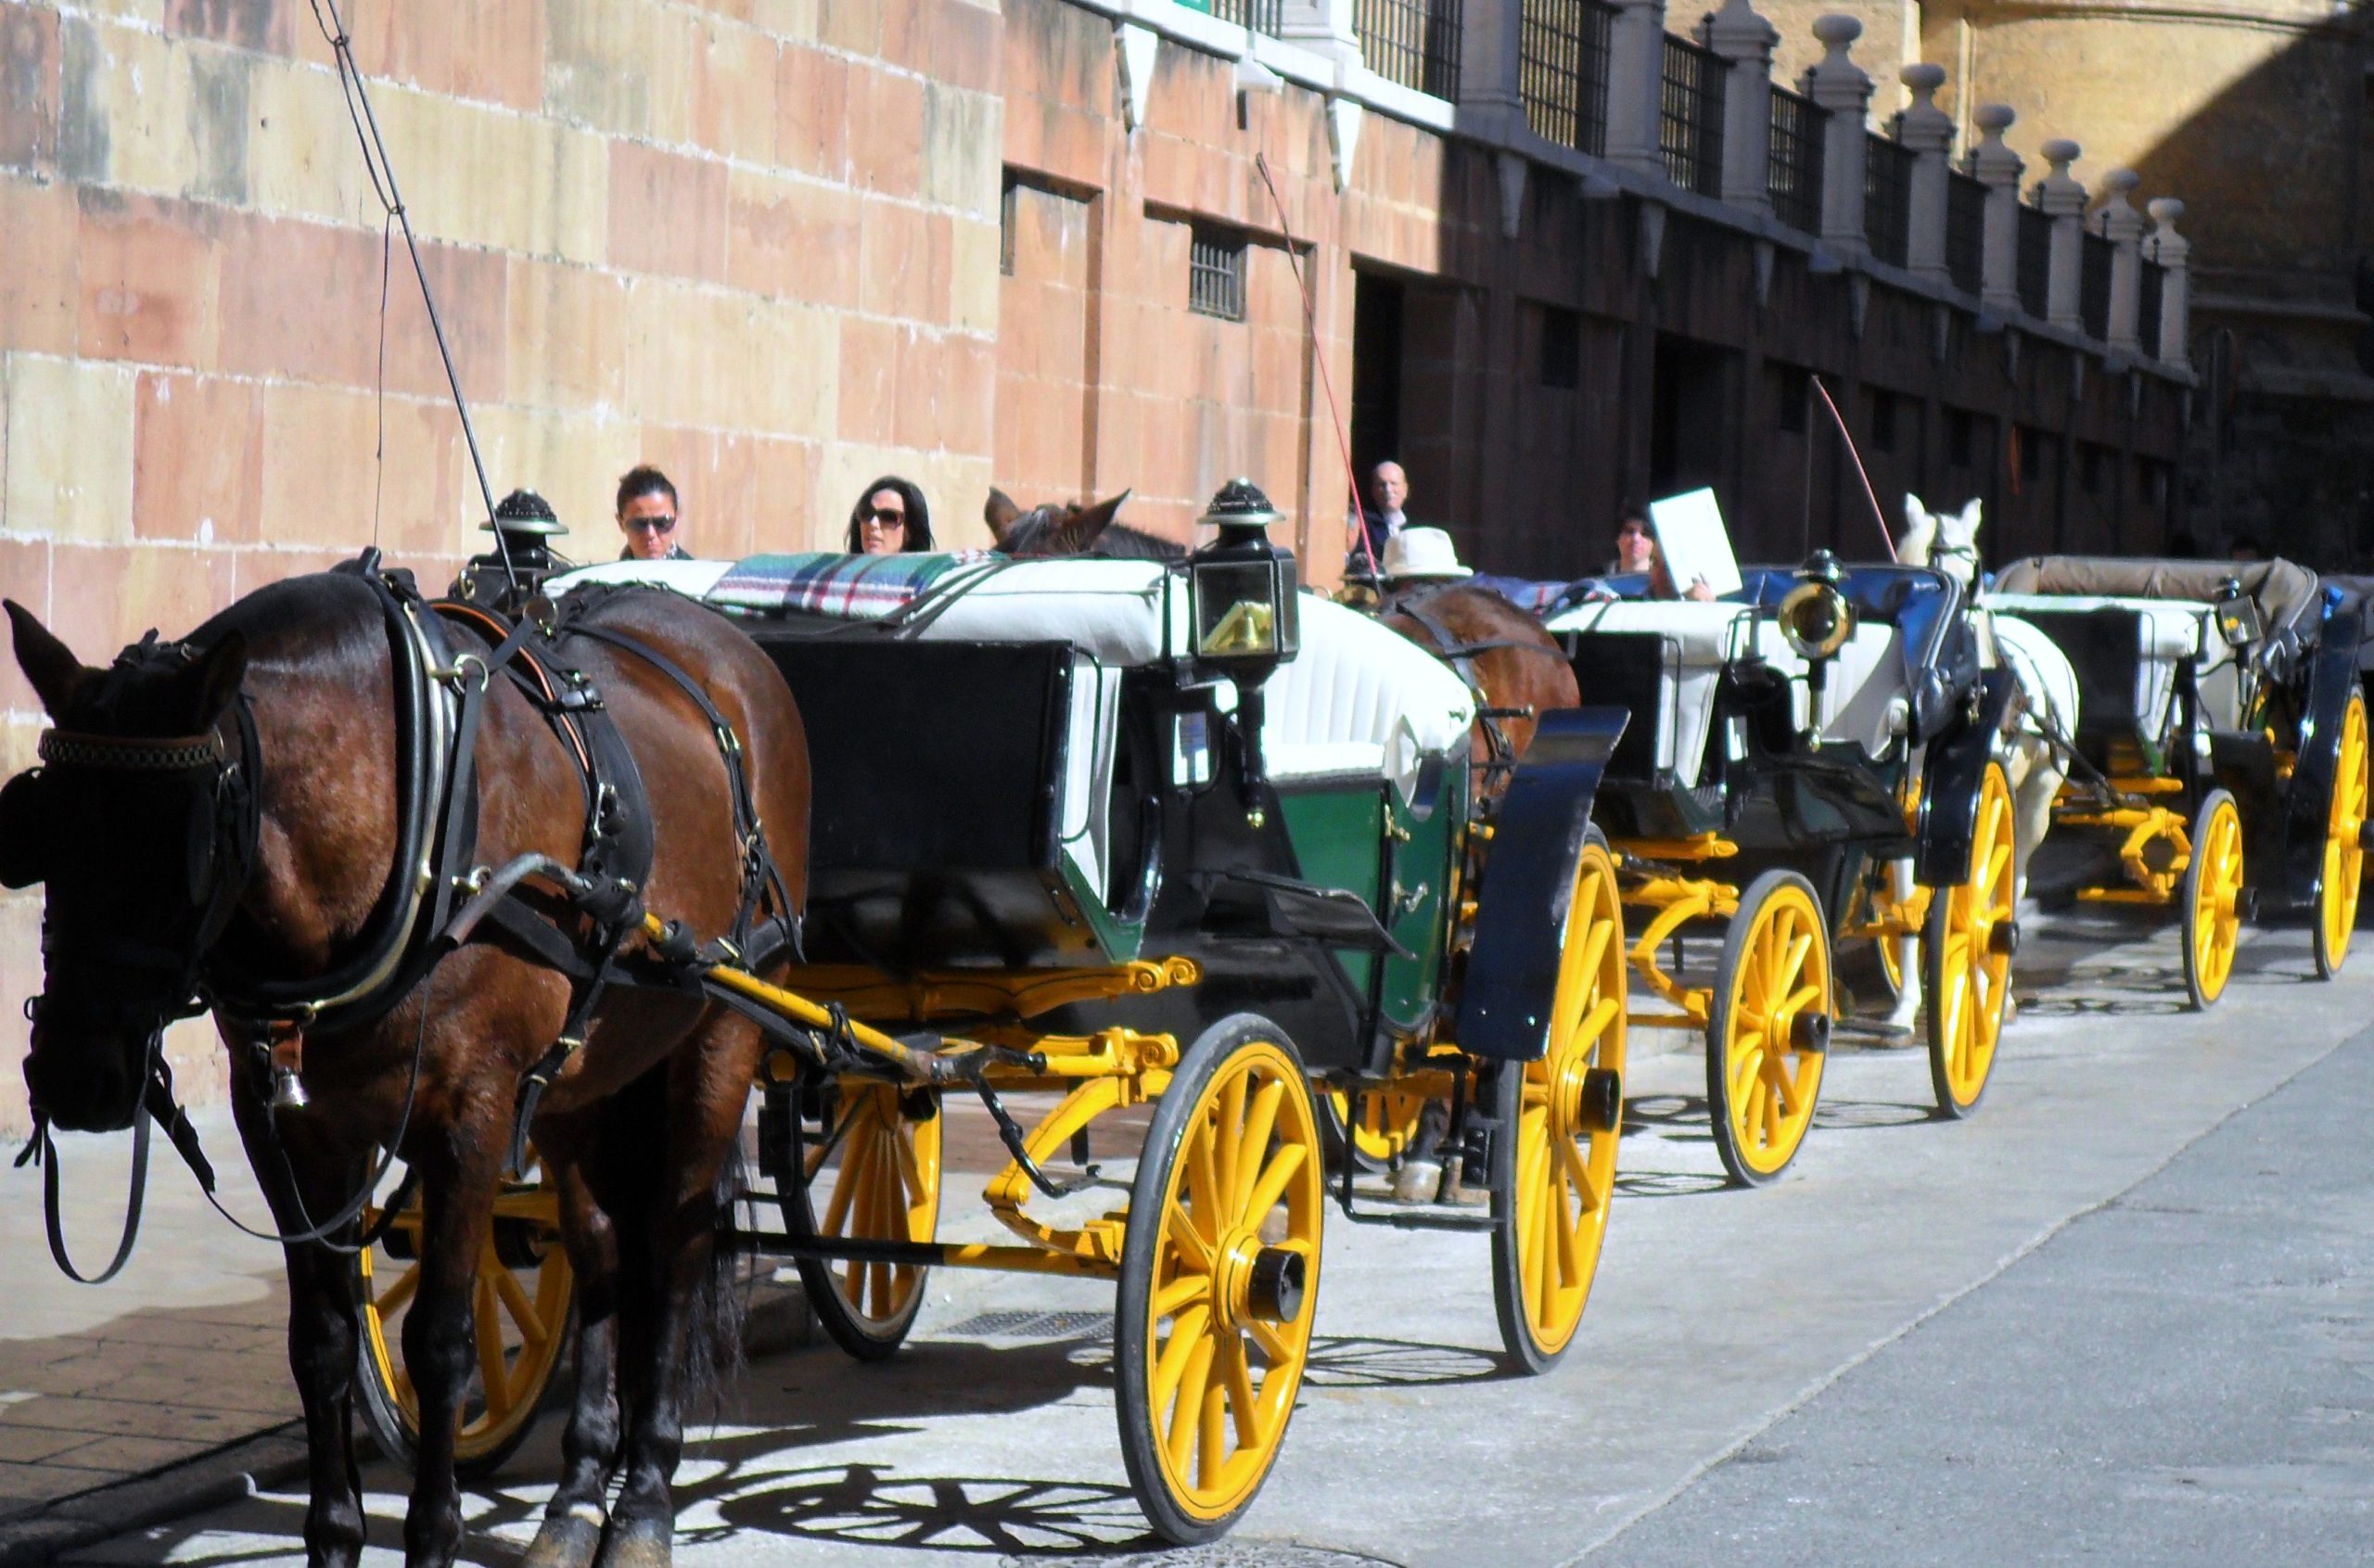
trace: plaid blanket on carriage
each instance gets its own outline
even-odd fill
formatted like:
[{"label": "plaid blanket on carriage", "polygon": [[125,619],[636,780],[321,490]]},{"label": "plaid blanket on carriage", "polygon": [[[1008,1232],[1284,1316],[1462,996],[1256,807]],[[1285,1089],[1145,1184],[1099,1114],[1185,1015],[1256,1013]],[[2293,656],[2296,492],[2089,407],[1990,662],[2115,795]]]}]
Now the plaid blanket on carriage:
[{"label": "plaid blanket on carriage", "polygon": [[705,596],[712,604],[741,610],[798,612],[857,619],[880,618],[951,583],[968,580],[991,569],[1000,557],[988,551],[874,555],[812,553],[754,555],[737,562]]}]

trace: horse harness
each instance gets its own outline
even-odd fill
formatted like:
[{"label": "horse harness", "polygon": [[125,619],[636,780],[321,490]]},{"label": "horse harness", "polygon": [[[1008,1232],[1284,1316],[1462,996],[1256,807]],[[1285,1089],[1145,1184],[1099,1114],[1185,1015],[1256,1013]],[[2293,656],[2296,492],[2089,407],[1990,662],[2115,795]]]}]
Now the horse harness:
[{"label": "horse harness", "polygon": [[1532,707],[1492,707],[1488,694],[1474,667],[1474,657],[1487,652],[1504,649],[1548,653],[1534,643],[1514,639],[1497,639],[1463,644],[1447,623],[1424,606],[1438,588],[1421,588],[1385,598],[1378,606],[1379,617],[1399,613],[1416,623],[1426,634],[1435,653],[1462,680],[1477,701],[1477,719],[1486,739],[1489,758],[1481,765],[1487,773],[1506,771],[1516,764],[1516,749],[1500,724],[1504,720],[1538,717]]},{"label": "horse harness", "polygon": [[[568,977],[572,997],[561,1031],[519,1083],[511,1165],[517,1171],[540,1096],[581,1045],[601,995],[614,984],[704,996],[700,974],[721,961],[756,967],[800,946],[797,911],[768,847],[740,738],[698,681],[657,649],[588,618],[603,592],[534,602],[517,618],[478,603],[425,600],[403,571],[381,571],[376,549],[332,569],[364,583],[377,600],[393,653],[399,785],[398,851],[389,879],[351,956],[325,975],[291,981],[246,976],[210,951],[243,898],[259,859],[262,758],[250,702],[243,691],[210,733],[158,740],[45,731],[39,752],[50,769],[148,772],[185,778],[193,799],[191,882],[199,913],[186,950],[170,952],[121,937],[101,938],[108,962],[172,972],[181,1001],[167,1021],[214,1012],[241,1027],[262,1060],[273,1111],[300,1107],[303,1035],[362,1028],[392,1012],[448,953],[473,940],[497,945]],[[656,670],[694,703],[709,726],[724,767],[741,870],[736,911],[725,935],[698,948],[675,928],[646,955],[622,956],[625,942],[641,930],[656,841],[647,784],[598,687],[568,650],[579,639],[624,652]],[[560,740],[581,784],[584,812],[582,848],[574,868],[529,853],[495,869],[478,862],[479,790],[476,745],[486,704],[498,675],[529,701]],[[173,1092],[160,1030],[151,1039],[135,1131],[134,1196],[114,1262],[89,1282],[105,1281],[124,1266],[138,1227],[149,1121],[162,1128],[212,1201],[215,1174]],[[36,1114],[35,1136],[16,1163],[44,1162],[52,1254],[73,1279],[57,1221],[57,1168],[45,1121]],[[159,644],[153,634],[118,657],[120,670],[188,665],[201,654],[186,644]],[[341,1213],[282,1242],[324,1241],[361,1213],[395,1156],[394,1150]],[[56,787],[46,770],[9,781],[10,793]],[[404,1115],[408,1125],[420,1062],[417,1042]],[[402,1203],[391,1200],[365,1247]]]}]

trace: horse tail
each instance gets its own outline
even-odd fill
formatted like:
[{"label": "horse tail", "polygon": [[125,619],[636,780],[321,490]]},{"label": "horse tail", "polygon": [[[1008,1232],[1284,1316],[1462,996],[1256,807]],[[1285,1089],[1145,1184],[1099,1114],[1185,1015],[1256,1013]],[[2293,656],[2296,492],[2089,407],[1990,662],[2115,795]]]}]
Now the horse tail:
[{"label": "horse tail", "polygon": [[749,1301],[740,1276],[745,1249],[737,1243],[737,1207],[747,1201],[747,1163],[738,1137],[728,1144],[712,1190],[714,1223],[708,1265],[685,1305],[685,1352],[680,1408],[686,1422],[721,1420],[747,1368],[745,1327]]}]

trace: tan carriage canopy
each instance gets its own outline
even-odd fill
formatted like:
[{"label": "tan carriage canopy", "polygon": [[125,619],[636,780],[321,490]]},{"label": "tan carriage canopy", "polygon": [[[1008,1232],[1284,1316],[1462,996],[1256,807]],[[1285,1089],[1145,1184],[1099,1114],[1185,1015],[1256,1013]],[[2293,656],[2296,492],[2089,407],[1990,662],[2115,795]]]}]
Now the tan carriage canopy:
[{"label": "tan carriage canopy", "polygon": [[2257,563],[2052,555],[2034,555],[2011,563],[1997,576],[1993,592],[2003,594],[2040,594],[2214,603],[2223,596],[2226,582],[2235,580],[2254,601],[2270,633],[2284,630],[2309,614],[2318,600],[2319,581],[2316,573],[2280,557]]}]

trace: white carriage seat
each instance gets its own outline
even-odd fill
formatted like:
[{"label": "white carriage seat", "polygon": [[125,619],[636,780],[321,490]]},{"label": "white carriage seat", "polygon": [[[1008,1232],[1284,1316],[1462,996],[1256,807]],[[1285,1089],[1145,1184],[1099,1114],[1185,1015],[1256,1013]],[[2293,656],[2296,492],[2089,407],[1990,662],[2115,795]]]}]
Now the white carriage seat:
[{"label": "white carriage seat", "polygon": [[[1883,622],[1862,621],[1831,661],[1826,672],[1819,731],[1819,741],[1829,744],[1855,743],[1874,761],[1886,758],[1910,727],[1910,694],[1907,683],[1901,631]],[[1756,623],[1757,650],[1775,668],[1787,671],[1798,683],[1793,687],[1793,719],[1801,729],[1809,725],[1809,688],[1804,682],[1807,664],[1790,645],[1776,622],[1767,619]]]},{"label": "white carriage seat", "polygon": [[[1717,687],[1724,665],[1745,651],[1753,612],[1732,603],[1685,601],[1617,600],[1585,603],[1547,621],[1547,629],[1554,633],[1622,633],[1658,636],[1666,647],[1655,766],[1691,784],[1701,777]],[[1607,699],[1586,686],[1579,695],[1586,706]],[[1645,722],[1650,716],[1635,714],[1634,722]]]},{"label": "white carriage seat", "polygon": [[2239,721],[2228,710],[2236,706],[2232,652],[2211,629],[2211,606],[2189,601],[2092,595],[1990,593],[1985,600],[1985,608],[2012,615],[2118,609],[2139,615],[2135,704],[2139,727],[2148,736],[2165,733],[2178,662],[2198,657],[2196,675],[2212,724],[2224,728]]},{"label": "white carriage seat", "polygon": [[1301,646],[1297,657],[1279,667],[1264,689],[1263,752],[1270,776],[1282,781],[1353,773],[1391,780],[1406,803],[1412,796],[1420,769],[1429,757],[1462,761],[1475,711],[1474,699],[1465,682],[1435,657],[1368,616],[1306,592],[1299,604]]}]

